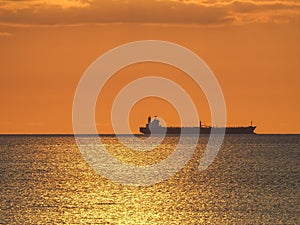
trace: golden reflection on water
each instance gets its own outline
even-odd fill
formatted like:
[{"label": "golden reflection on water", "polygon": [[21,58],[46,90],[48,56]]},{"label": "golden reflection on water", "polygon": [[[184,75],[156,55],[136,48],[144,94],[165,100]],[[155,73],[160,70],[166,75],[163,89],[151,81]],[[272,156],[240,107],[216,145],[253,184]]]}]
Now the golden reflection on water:
[{"label": "golden reflection on water", "polygon": [[[173,143],[178,143],[178,137],[169,137],[164,140],[161,144],[154,148],[149,151],[143,151],[136,148],[131,148],[125,145],[116,138],[106,137],[102,137],[101,140],[106,148],[111,154],[113,156],[125,163],[129,164],[140,165],[149,165],[160,162],[162,160],[166,159],[174,150],[177,145]],[[153,137],[153,142],[156,143],[156,137]],[[140,137],[140,139],[144,139],[144,137]],[[132,137],[131,139],[135,140]],[[143,146],[142,144],[140,148]]]},{"label": "golden reflection on water", "polygon": [[[235,136],[226,137],[224,144],[213,164],[205,171],[199,172],[197,168],[207,141],[207,137],[201,138],[193,157],[184,168],[167,181],[147,187],[132,187],[116,184],[102,177],[92,170],[82,157],[73,137],[22,137],[0,136],[1,162],[0,166],[1,176],[1,209],[0,224],[299,224],[299,209],[295,206],[299,205],[299,146],[300,140],[299,136]],[[127,149],[113,137],[102,137],[103,142],[111,153],[126,162],[141,165],[154,163],[165,158],[173,151],[176,144],[176,137],[168,137],[157,149],[147,152],[140,152]]]}]

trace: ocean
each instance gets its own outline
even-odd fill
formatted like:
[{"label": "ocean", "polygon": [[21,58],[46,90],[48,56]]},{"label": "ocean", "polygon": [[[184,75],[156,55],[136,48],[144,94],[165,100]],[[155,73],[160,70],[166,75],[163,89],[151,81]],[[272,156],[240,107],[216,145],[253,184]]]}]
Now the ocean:
[{"label": "ocean", "polygon": [[[208,137],[201,137],[193,156],[182,169],[170,178],[159,183],[148,186],[129,186],[118,184],[98,174],[84,159],[73,136],[51,135],[43,136],[1,135],[0,140],[0,224],[182,224],[300,224],[300,185],[300,135],[229,135],[225,137],[222,147],[211,165],[205,171],[199,171],[198,166],[207,143]],[[166,158],[173,151],[178,141],[178,137],[166,137],[162,144],[152,151],[139,152],[126,149],[115,136],[101,136],[102,142],[113,156],[129,164],[146,165],[155,163]],[[86,137],[88,142],[92,137]]]}]

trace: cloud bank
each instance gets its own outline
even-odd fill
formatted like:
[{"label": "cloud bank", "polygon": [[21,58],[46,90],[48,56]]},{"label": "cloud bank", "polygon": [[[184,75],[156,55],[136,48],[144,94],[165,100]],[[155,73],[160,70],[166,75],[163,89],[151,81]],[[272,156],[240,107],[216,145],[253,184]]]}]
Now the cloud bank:
[{"label": "cloud bank", "polygon": [[0,25],[5,26],[21,26],[64,25],[69,25],[91,23],[136,23],[159,24],[192,24],[204,26],[220,26],[228,24],[237,25],[252,23],[293,23],[300,24],[300,2],[296,1],[248,0],[239,0],[235,1],[223,0],[218,1],[190,0],[88,0],[21,0],[17,1],[11,0],[0,0]]}]

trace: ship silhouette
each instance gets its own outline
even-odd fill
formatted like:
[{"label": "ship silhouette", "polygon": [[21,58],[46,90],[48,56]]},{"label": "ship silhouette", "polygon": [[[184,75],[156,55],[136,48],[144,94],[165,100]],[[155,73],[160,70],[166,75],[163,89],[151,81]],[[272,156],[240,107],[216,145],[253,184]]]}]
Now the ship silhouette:
[{"label": "ship silhouette", "polygon": [[255,134],[254,130],[255,130],[256,126],[252,126],[252,121],[250,126],[230,126],[222,127],[206,126],[202,125],[201,120],[199,126],[200,127],[165,127],[160,125],[160,121],[158,120],[156,115],[153,120],[149,115],[148,119],[148,123],[144,126],[146,127],[140,127],[140,132],[147,135],[154,134],[168,134],[175,135],[183,133],[184,134],[210,134],[213,128],[213,134],[222,133],[225,131],[226,134]]}]

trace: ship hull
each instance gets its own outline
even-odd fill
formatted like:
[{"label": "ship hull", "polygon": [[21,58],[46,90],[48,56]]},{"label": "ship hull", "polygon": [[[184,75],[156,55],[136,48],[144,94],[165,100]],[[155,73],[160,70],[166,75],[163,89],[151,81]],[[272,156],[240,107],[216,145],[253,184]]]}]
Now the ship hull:
[{"label": "ship hull", "polygon": [[[140,132],[144,134],[150,135],[151,133],[154,134],[165,134],[172,135],[189,134],[210,134],[213,129],[214,134],[222,133],[224,132],[224,128],[208,127],[180,127],[160,127],[155,129],[151,129],[151,130],[147,127],[140,127]],[[255,134],[254,129],[255,131],[256,126],[249,126],[247,127],[226,127],[225,129],[225,133],[228,134]],[[199,131],[200,128],[200,133]]]}]

